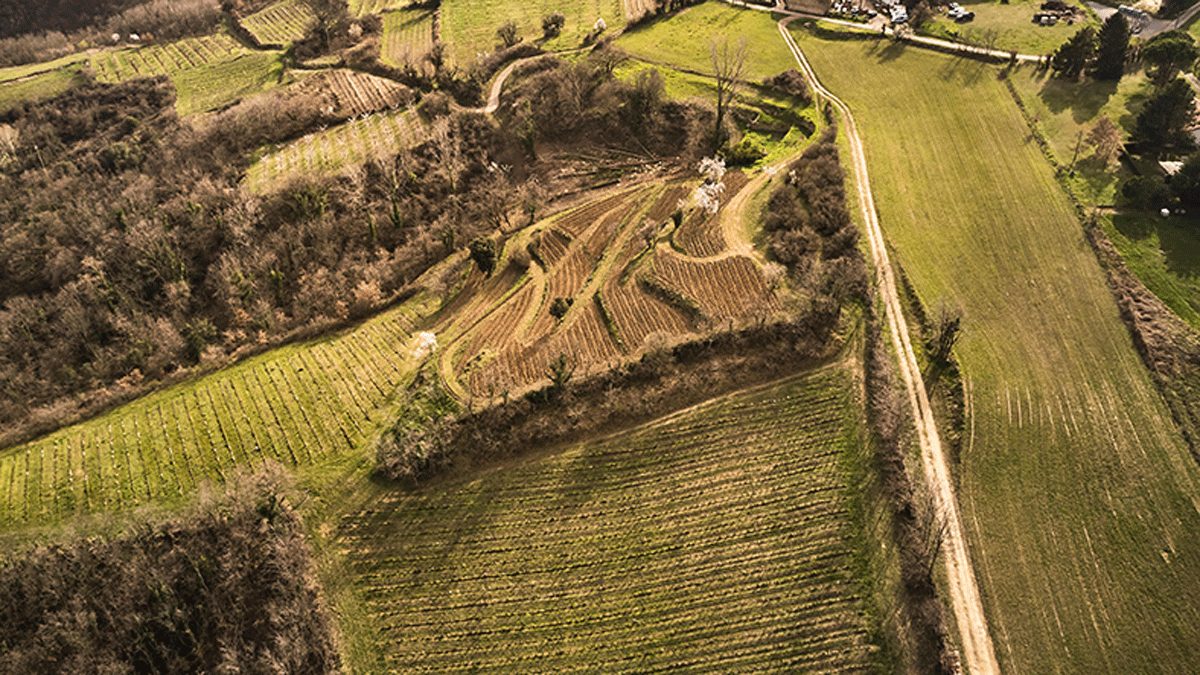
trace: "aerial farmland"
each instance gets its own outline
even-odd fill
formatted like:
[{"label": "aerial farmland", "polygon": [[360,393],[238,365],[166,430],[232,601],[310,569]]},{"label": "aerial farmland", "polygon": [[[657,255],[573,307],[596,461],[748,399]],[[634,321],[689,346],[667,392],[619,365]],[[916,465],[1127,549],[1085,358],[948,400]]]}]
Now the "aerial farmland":
[{"label": "aerial farmland", "polygon": [[582,672],[1193,673],[1200,651],[1200,120],[1196,4],[1114,9],[1070,2],[836,3],[694,0],[185,0],[66,0],[0,14],[0,672]]}]

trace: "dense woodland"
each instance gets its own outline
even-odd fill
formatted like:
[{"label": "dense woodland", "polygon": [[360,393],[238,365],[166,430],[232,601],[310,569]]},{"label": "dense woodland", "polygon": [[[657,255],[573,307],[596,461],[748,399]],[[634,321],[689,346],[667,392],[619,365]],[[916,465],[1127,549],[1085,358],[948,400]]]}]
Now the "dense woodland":
[{"label": "dense woodland", "polygon": [[224,499],[199,507],[194,514],[167,523],[140,526],[136,531],[111,539],[87,539],[39,548],[0,560],[0,673],[249,672],[336,673],[341,665],[329,620],[324,612],[299,518],[279,494],[277,481],[263,476],[240,481]]}]

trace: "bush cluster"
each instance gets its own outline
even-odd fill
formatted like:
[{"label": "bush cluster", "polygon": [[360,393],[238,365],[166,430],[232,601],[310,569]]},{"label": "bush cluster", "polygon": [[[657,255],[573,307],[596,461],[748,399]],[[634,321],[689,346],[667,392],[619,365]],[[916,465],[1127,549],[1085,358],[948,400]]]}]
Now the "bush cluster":
[{"label": "bush cluster", "polygon": [[846,177],[840,163],[836,140],[836,130],[831,127],[817,143],[809,147],[791,167],[786,182],[770,196],[764,223],[770,255],[787,267],[792,278],[814,293],[814,302],[834,305],[865,296],[867,281],[866,268],[857,249],[858,231],[851,220],[846,201],[845,186]]},{"label": "bush cluster", "polygon": [[300,520],[279,495],[276,480],[247,480],[227,497],[187,517],[111,539],[86,539],[7,556],[0,564],[0,671],[9,673],[224,672],[338,673],[340,660],[314,579]]},{"label": "bush cluster", "polygon": [[531,155],[539,143],[595,143],[611,147],[624,147],[640,154],[648,152],[661,156],[700,157],[713,113],[696,105],[667,101],[662,77],[653,69],[643,72],[631,82],[620,81],[613,72],[625,57],[610,46],[599,49],[587,58],[571,63],[548,57],[535,64],[508,93],[500,114],[506,132],[521,140]]}]

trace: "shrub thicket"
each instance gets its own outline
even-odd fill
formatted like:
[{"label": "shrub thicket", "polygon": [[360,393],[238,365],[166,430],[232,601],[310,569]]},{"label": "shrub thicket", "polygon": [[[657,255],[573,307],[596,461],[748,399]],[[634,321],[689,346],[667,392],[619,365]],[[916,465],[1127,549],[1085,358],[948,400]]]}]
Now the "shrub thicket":
[{"label": "shrub thicket", "polygon": [[547,57],[535,65],[507,94],[500,115],[506,131],[522,141],[531,152],[541,142],[560,144],[584,142],[626,148],[636,152],[667,156],[698,157],[703,150],[702,143],[713,113],[697,105],[667,101],[662,79],[655,73],[647,72],[630,83],[621,81],[613,73],[622,56],[610,48],[603,48],[586,59],[571,63]]},{"label": "shrub thicket", "polygon": [[808,148],[790,168],[786,182],[771,195],[763,226],[768,236],[768,250],[773,257],[788,268],[791,275],[801,286],[814,294],[814,302],[837,306],[849,299],[862,297],[866,291],[866,267],[857,249],[858,233],[847,209],[844,172],[840,164],[835,129],[831,127],[817,143]]},{"label": "shrub thicket", "polygon": [[0,560],[0,672],[22,673],[195,672],[248,672],[331,673],[341,668],[330,624],[322,607],[300,521],[279,494],[277,480],[261,476],[229,491],[228,498],[205,506],[194,515],[168,523],[142,527],[134,533],[107,540],[90,539],[39,548]]}]

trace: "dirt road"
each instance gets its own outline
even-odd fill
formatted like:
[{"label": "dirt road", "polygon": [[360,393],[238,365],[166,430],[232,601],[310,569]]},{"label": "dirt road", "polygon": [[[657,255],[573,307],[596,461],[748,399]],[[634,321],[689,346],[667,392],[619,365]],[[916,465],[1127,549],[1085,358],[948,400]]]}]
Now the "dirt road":
[{"label": "dirt road", "polygon": [[851,152],[859,204],[867,231],[880,294],[884,301],[889,333],[899,357],[899,365],[917,428],[925,478],[946,528],[942,549],[950,598],[961,638],[964,662],[969,672],[976,675],[997,674],[999,669],[964,535],[950,472],[900,302],[896,284],[872,195],[863,143],[850,108],[821,84],[786,26],[796,17],[786,17],[778,22],[779,31],[803,72],[819,96],[827,100],[839,111]]}]

